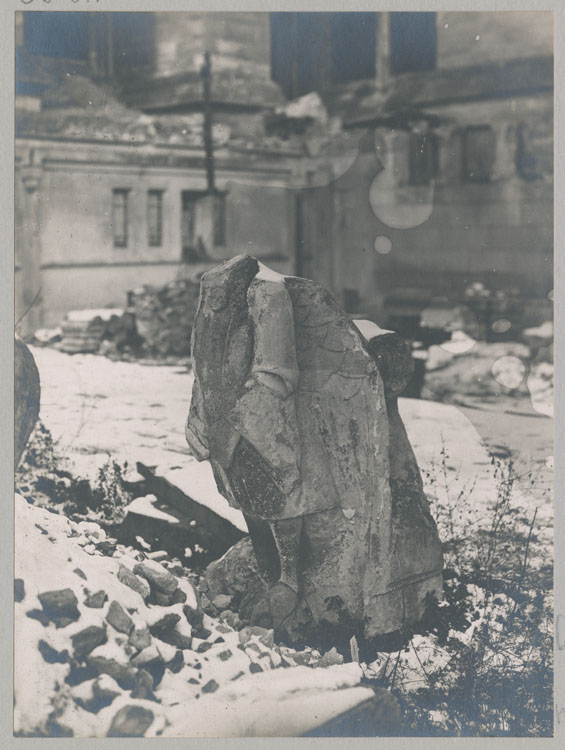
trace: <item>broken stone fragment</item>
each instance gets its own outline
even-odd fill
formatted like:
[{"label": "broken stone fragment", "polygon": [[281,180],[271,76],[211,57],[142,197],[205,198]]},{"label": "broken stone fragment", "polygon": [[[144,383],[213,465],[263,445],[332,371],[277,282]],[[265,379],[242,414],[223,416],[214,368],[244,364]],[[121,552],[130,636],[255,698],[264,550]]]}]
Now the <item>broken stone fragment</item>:
[{"label": "broken stone fragment", "polygon": [[156,639],[157,649],[166,665],[169,663],[176,657],[178,650],[176,647],[163,641]]},{"label": "broken stone fragment", "polygon": [[102,700],[111,700],[121,694],[121,690],[116,680],[106,673],[95,679],[92,685],[92,692],[95,698]]},{"label": "broken stone fragment", "polygon": [[152,675],[147,671],[141,668],[136,675],[135,685],[131,693],[132,698],[151,700],[157,700],[153,694],[154,682]]},{"label": "broken stone fragment", "polygon": [[233,655],[231,650],[227,649],[226,651],[221,652],[218,656],[221,661],[227,661]]},{"label": "broken stone fragment", "polygon": [[177,648],[183,650],[192,648],[192,638],[181,633],[175,630],[171,630],[171,631],[164,633],[159,636],[162,641]]},{"label": "broken stone fragment", "polygon": [[157,637],[161,637],[161,635],[173,629],[180,620],[180,615],[173,613],[168,613],[148,627],[151,634]]},{"label": "broken stone fragment", "polygon": [[100,541],[96,544],[96,548],[104,554],[110,557],[115,550],[117,546],[117,540],[113,539],[108,539]]},{"label": "broken stone fragment", "polygon": [[238,636],[240,645],[241,644],[246,644],[250,639],[252,634],[250,629],[247,625],[239,631],[239,635]]},{"label": "broken stone fragment", "polygon": [[147,560],[138,564],[134,567],[133,572],[147,580],[152,590],[166,594],[172,595],[178,587],[178,580],[160,564],[150,560]]},{"label": "broken stone fragment", "polygon": [[79,619],[80,613],[77,607],[78,601],[71,588],[40,593],[38,597],[44,611],[48,618],[61,628]]},{"label": "broken stone fragment", "polygon": [[141,595],[144,600],[148,598],[151,592],[149,584],[146,579],[136,575],[125,566],[120,564],[117,577],[119,581]]},{"label": "broken stone fragment", "polygon": [[218,610],[226,610],[231,604],[233,599],[232,595],[220,594],[213,598],[212,603]]},{"label": "broken stone fragment", "polygon": [[212,633],[209,629],[201,627],[193,627],[192,632],[192,637],[205,641],[210,637]]},{"label": "broken stone fragment", "polygon": [[337,651],[335,647],[333,647],[323,655],[320,660],[316,666],[320,667],[325,668],[330,666],[343,664],[345,658]]},{"label": "broken stone fragment", "polygon": [[102,608],[108,599],[108,596],[104,590],[100,590],[96,592],[87,595],[84,601],[85,606],[92,608]]},{"label": "broken stone fragment", "polygon": [[16,603],[21,602],[25,597],[25,591],[24,582],[21,578],[14,579],[14,599]]},{"label": "broken stone fragment", "polygon": [[230,627],[226,625],[219,623],[215,628],[217,632],[219,632],[225,634],[233,632],[233,628]]},{"label": "broken stone fragment", "polygon": [[156,644],[151,644],[145,648],[131,660],[132,664],[139,667],[146,665],[152,662],[164,662],[163,658],[157,648]]},{"label": "broken stone fragment", "polygon": [[79,660],[83,659],[87,655],[98,646],[107,642],[107,636],[105,628],[97,626],[90,626],[71,636],[74,657]]},{"label": "broken stone fragment", "polygon": [[107,734],[108,737],[142,737],[153,722],[154,718],[153,712],[141,706],[133,705],[129,705],[122,708],[117,712],[112,721]]},{"label": "broken stone fragment", "polygon": [[166,594],[157,590],[153,590],[152,597],[152,601],[156,604],[160,606],[171,606],[174,602],[174,594]]},{"label": "broken stone fragment", "polygon": [[240,626],[241,623],[239,615],[231,610],[226,610],[221,613],[219,618],[221,622],[227,623],[231,628],[236,629]]},{"label": "broken stone fragment", "polygon": [[187,620],[191,626],[196,627],[202,627],[203,623],[203,613],[193,608],[189,605],[185,605],[183,608],[183,612]]},{"label": "broken stone fragment", "polygon": [[173,673],[177,673],[181,671],[185,664],[184,656],[182,650],[177,650],[174,657],[166,664],[167,668]]},{"label": "broken stone fragment", "polygon": [[90,665],[79,665],[76,661],[71,660],[69,672],[65,679],[65,683],[72,687],[80,685],[87,681],[91,680],[98,675],[98,671]]},{"label": "broken stone fragment", "polygon": [[133,629],[130,634],[128,642],[137,650],[140,651],[148,647],[151,643],[151,636],[148,628],[142,628],[138,629]]},{"label": "broken stone fragment", "polygon": [[122,689],[131,690],[135,683],[135,676],[136,672],[134,668],[129,666],[118,663],[115,659],[98,656],[88,655],[87,662],[89,666],[96,670],[97,674],[107,674],[115,680]]},{"label": "broken stone fragment", "polygon": [[265,628],[258,626],[249,626],[246,628],[250,634],[258,637],[261,643],[262,643],[269,648],[273,648],[274,638],[274,630]]},{"label": "broken stone fragment", "polygon": [[187,600],[187,595],[185,591],[181,589],[179,584],[179,586],[171,596],[172,604],[180,603],[184,604]]},{"label": "broken stone fragment", "polygon": [[197,653],[204,653],[209,650],[212,646],[212,644],[206,641],[204,641],[198,645],[197,650],[196,648]]},{"label": "broken stone fragment", "polygon": [[113,626],[117,630],[122,633],[129,635],[134,626],[133,622],[129,616],[118,602],[114,600],[111,603],[106,618],[107,622]]},{"label": "broken stone fragment", "polygon": [[84,572],[79,568],[75,568],[73,572],[84,580],[87,580],[87,578]]},{"label": "broken stone fragment", "polygon": [[56,663],[66,663],[69,659],[69,654],[67,650],[62,651],[58,651],[45,641],[41,639],[38,643],[38,648],[43,658],[46,662],[51,664]]},{"label": "broken stone fragment", "polygon": [[249,670],[251,674],[256,673],[263,672],[263,668],[259,664],[255,662],[251,662],[249,666]]},{"label": "broken stone fragment", "polygon": [[210,679],[202,688],[202,692],[205,693],[212,693],[216,691],[219,687],[219,685],[214,679]]}]

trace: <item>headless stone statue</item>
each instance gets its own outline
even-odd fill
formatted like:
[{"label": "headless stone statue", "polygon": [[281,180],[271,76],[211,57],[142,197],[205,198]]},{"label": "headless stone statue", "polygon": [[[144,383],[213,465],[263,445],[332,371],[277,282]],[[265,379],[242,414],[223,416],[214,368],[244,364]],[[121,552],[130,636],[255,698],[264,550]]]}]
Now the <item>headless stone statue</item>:
[{"label": "headless stone statue", "polygon": [[398,411],[396,398],[410,380],[412,363],[409,350],[396,334],[383,331],[367,320],[354,326],[327,291],[312,281],[275,274],[250,256],[239,256],[204,274],[193,332],[192,351],[195,379],[186,433],[190,449],[199,460],[209,459],[220,493],[245,515],[264,588],[249,614],[256,623],[289,630],[294,620],[307,618],[312,626],[358,624],[367,639],[394,631],[421,618],[427,594],[442,597],[442,559],[439,538],[423,491],[419,470]]}]

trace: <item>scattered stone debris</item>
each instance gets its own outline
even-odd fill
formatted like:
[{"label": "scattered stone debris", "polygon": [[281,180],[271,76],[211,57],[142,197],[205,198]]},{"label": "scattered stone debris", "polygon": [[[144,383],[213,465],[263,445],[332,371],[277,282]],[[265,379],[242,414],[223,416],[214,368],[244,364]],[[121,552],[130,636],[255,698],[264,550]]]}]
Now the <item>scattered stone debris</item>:
[{"label": "scattered stone debris", "polygon": [[[310,654],[307,660],[292,659],[293,649],[276,645],[271,631],[258,627],[244,627],[234,611],[223,609],[220,620],[204,613],[197,594],[177,560],[165,561],[169,569],[152,559],[136,560],[137,550],[120,545],[119,558],[98,548],[89,554],[90,540],[104,541],[104,530],[95,522],[78,522],[28,503],[16,494],[17,533],[22,542],[17,551],[15,590],[16,645],[15,725],[18,736],[132,737],[179,736],[224,736],[228,725],[217,727],[211,716],[221,716],[237,705],[238,727],[234,736],[250,736],[258,719],[254,708],[266,692],[276,691],[267,709],[275,717],[294,704],[296,691],[302,692],[303,673],[256,689],[253,680],[277,667],[291,674],[302,663],[328,663]],[[363,672],[351,676],[346,670],[342,682],[318,680],[315,690],[304,689],[299,717],[289,722],[288,734],[300,734],[372,697],[372,689],[358,686]],[[185,715],[177,712],[177,706],[186,706],[198,698],[198,711],[187,726]],[[332,711],[313,721],[319,701],[332,694]],[[231,596],[222,595],[214,599],[220,609],[231,605]],[[96,580],[99,590],[89,591],[86,582]],[[156,593],[168,597],[166,605],[156,600]],[[236,698],[227,685],[240,685]],[[33,671],[34,681],[17,677]],[[53,579],[59,581],[60,589],[48,588]],[[84,572],[86,580],[74,572],[77,568]],[[177,601],[179,591],[187,601]],[[261,732],[268,732],[263,718]]]}]

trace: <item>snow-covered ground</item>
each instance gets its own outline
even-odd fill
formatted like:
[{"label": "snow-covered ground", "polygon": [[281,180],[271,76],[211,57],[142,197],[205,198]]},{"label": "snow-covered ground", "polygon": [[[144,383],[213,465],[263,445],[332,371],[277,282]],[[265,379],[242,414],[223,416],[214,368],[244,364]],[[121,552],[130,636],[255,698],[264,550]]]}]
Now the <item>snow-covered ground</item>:
[{"label": "snow-covered ground", "polygon": [[[135,468],[137,460],[152,468],[196,500],[243,528],[243,519],[218,494],[207,463],[199,464],[189,456],[184,437],[184,423],[188,412],[193,376],[181,367],[116,362],[94,355],[68,355],[50,349],[34,349],[42,384],[41,419],[57,443],[57,453],[64,453],[76,475],[92,478],[108,458]],[[493,507],[510,478],[500,463],[492,460],[473,425],[455,406],[400,398],[400,408],[444,540],[470,540],[462,545],[468,558],[475,554],[474,539],[479,529],[490,529],[493,521]],[[196,683],[179,684],[173,671],[159,686],[162,696],[160,707],[139,705],[154,716],[148,734],[160,732],[165,736],[206,736],[205,724],[216,710],[228,723],[216,726],[217,736],[250,736],[266,731],[266,725],[278,726],[273,714],[267,719],[263,709],[282,703],[285,689],[280,663],[271,648],[250,656],[236,629],[219,630],[224,641],[205,654],[209,663]],[[58,571],[64,565],[68,567],[64,585],[73,588],[80,603],[87,581],[73,578],[75,567],[97,566],[93,579],[106,581],[111,599],[123,585],[115,580],[117,559],[98,557],[94,541],[84,540],[82,530],[73,531],[71,522],[19,501],[16,551],[19,575],[26,584],[25,611],[37,606],[36,595],[53,580],[63,587]],[[334,664],[340,702],[347,703],[363,676],[391,680],[406,695],[428,685],[430,680],[442,674],[454,653],[433,634],[413,636],[409,648],[395,653],[376,654],[372,664]],[[530,563],[538,569],[547,563],[552,544],[553,510],[551,493],[531,494],[530,479],[512,482],[509,504],[516,519],[514,528],[526,538],[534,513],[536,517],[528,552]],[[26,616],[20,606],[19,649],[16,654],[16,683],[20,679],[20,724],[28,729],[32,720],[32,695],[41,686],[45,711],[56,681],[63,679],[63,664],[40,664],[35,683],[27,684],[20,676],[31,672],[32,642],[45,637],[45,626]],[[104,736],[118,709],[131,703],[121,690],[112,705],[91,716],[77,704],[73,692],[63,686],[57,710],[67,726],[74,727],[79,735]],[[496,603],[479,587],[470,588],[477,619],[452,635],[464,644],[484,624],[493,629],[512,603],[499,596]],[[266,669],[277,669],[277,681],[264,677],[250,685],[227,679],[219,650],[235,651],[241,655],[229,660],[230,668],[242,659],[264,658]],[[306,732],[308,711],[298,711],[308,693],[312,666],[321,656],[310,650],[304,674],[297,672],[290,703],[284,704]],[[189,727],[186,717],[186,701],[193,700],[208,676],[220,685],[213,700],[224,700],[223,709],[207,695],[199,698],[199,711]],[[324,706],[332,716],[335,691],[323,698],[315,684],[310,694],[318,716]],[[54,651],[62,647],[56,627],[47,626]],[[144,602],[138,594],[135,617],[148,620]],[[186,655],[182,675],[195,668],[193,652]],[[124,565],[133,564],[134,550],[121,550]],[[103,689],[93,679],[85,691]],[[208,618],[206,627],[213,631],[219,623]],[[118,654],[112,644],[96,647]],[[327,673],[320,680],[327,686],[333,685]],[[240,700],[243,714],[231,707]],[[97,613],[97,621],[107,613],[105,609]],[[42,570],[42,559],[51,561]],[[90,624],[91,612],[82,622]],[[38,552],[27,555],[30,546]],[[299,683],[306,692],[297,692]]]},{"label": "snow-covered ground", "polygon": [[[229,617],[212,618],[202,614],[201,625],[190,624],[184,611],[198,611],[197,595],[190,581],[180,574],[173,561],[143,562],[183,594],[173,603],[162,607],[149,599],[154,590],[137,571],[140,553],[119,544],[110,557],[98,547],[107,537],[97,523],[74,523],[65,517],[28,504],[22,496],[16,495],[15,713],[15,731],[19,736],[69,734],[78,737],[103,737],[125,731],[135,736],[204,737],[284,736],[302,735],[374,696],[372,688],[359,685],[364,672],[358,663],[339,664],[342,659],[328,658],[311,649],[301,652],[274,644],[272,631],[259,628],[237,629],[229,624]],[[45,592],[63,592],[70,604],[57,612],[45,604]],[[284,664],[275,681],[269,673]]]},{"label": "snow-covered ground", "polygon": [[[189,408],[193,377],[184,367],[143,365],[135,363],[117,362],[95,355],[68,355],[49,348],[35,348],[33,351],[41,376],[41,419],[57,443],[57,453],[67,455],[77,476],[94,478],[99,467],[110,458],[134,469],[138,461],[155,468],[155,473],[167,479],[196,501],[206,505],[244,531],[245,523],[241,514],[230,507],[217,491],[208,462],[199,463],[189,455],[184,433],[184,426]],[[474,508],[479,516],[497,488],[493,465],[478,433],[469,420],[457,407],[426,400],[399,399],[400,410],[420,467],[427,470],[446,456],[450,476],[449,491],[455,495],[474,484]],[[547,493],[539,501],[538,521],[546,526],[552,522],[552,497]],[[436,482],[433,491],[441,503],[446,490]],[[523,503],[531,505],[527,497]]]}]

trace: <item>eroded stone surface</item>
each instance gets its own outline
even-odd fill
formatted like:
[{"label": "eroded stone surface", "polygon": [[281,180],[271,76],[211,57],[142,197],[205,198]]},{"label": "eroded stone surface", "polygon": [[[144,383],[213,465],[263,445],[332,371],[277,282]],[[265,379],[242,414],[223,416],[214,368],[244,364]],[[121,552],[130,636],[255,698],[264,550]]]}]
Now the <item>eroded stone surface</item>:
[{"label": "eroded stone surface", "polygon": [[14,364],[15,386],[15,413],[14,417],[15,435],[15,467],[19,462],[39,415],[40,399],[40,384],[39,373],[34,358],[29,349],[20,339],[15,338],[15,360]]},{"label": "eroded stone surface", "polygon": [[204,274],[192,343],[195,379],[186,436],[196,458],[210,459],[219,491],[245,514],[258,566],[258,577],[249,568],[249,558],[240,542],[207,572],[211,594],[236,596],[254,623],[300,634],[308,626],[360,630],[369,638],[394,631],[422,617],[426,595],[442,596],[442,557],[436,526],[429,512],[416,461],[397,410],[396,399],[411,375],[410,352],[397,335],[368,325],[368,341],[340,309],[329,293],[312,281],[276,275],[248,256],[239,256]]}]

